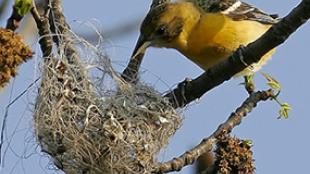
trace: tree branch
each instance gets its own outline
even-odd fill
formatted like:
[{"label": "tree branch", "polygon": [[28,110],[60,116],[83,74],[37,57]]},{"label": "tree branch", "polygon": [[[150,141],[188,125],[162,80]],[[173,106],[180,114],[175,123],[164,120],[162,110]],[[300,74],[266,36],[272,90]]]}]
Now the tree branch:
[{"label": "tree branch", "polygon": [[16,7],[14,6],[13,5],[13,10],[11,15],[8,19],[7,22],[6,29],[10,29],[10,30],[14,31],[19,27],[20,23],[24,16],[21,16],[17,11]]},{"label": "tree branch", "polygon": [[262,56],[272,49],[286,41],[289,36],[294,32],[303,24],[309,19],[310,15],[310,0],[304,0],[295,8],[284,18],[278,23],[273,25],[267,32],[254,42],[245,47],[242,46],[235,51],[228,59],[217,65],[211,68],[193,81],[185,81],[180,83],[177,88],[165,95],[171,102],[174,107],[183,107],[192,101],[200,97],[208,91],[228,80],[232,77],[237,73],[241,71],[249,65],[253,63],[258,62]]},{"label": "tree branch", "polygon": [[35,4],[34,5],[31,10],[31,13],[35,21],[37,26],[40,39],[39,41],[42,53],[43,53],[43,57],[46,58],[50,56],[52,52],[52,43],[53,43],[51,35],[49,28],[49,21],[47,16],[49,12],[49,8],[45,10],[45,15],[41,16],[38,11]]},{"label": "tree branch", "polygon": [[50,13],[50,26],[52,33],[56,34],[57,35],[53,36],[53,39],[57,45],[60,45],[60,41],[61,42],[67,39],[67,35],[71,29],[70,30],[70,26],[67,23],[65,17],[63,13],[62,5],[61,4],[61,0],[52,0],[51,3],[52,13]]},{"label": "tree branch", "polygon": [[223,133],[230,133],[234,127],[238,126],[241,122],[243,118],[255,108],[259,101],[264,101],[269,99],[274,95],[272,90],[268,90],[266,91],[259,91],[251,94],[235,112],[231,114],[229,118],[222,124],[221,124],[213,134],[207,138],[203,139],[201,143],[192,149],[186,152],[182,155],[167,162],[158,164],[155,168],[153,172],[156,173],[167,173],[173,171],[179,171],[185,166],[192,164],[197,160],[197,158],[203,154],[212,150],[213,144],[217,137]]},{"label": "tree branch", "polygon": [[80,60],[79,52],[76,49],[73,36],[71,34],[71,29],[65,18],[63,11],[62,5],[62,1],[60,0],[52,0],[51,3],[51,12],[49,17],[50,27],[51,32],[55,34],[53,38],[54,42],[56,43],[58,47],[58,51],[63,52],[66,59],[67,59],[68,63],[75,66],[75,68],[71,68],[71,69],[76,75],[76,79],[81,80],[87,78],[83,72],[79,71],[84,68],[82,68],[80,63],[78,63]]}]

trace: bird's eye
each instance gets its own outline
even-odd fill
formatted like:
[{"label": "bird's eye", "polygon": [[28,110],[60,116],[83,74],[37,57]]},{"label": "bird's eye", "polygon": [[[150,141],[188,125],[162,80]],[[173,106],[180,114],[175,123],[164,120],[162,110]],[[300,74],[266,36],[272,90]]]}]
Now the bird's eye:
[{"label": "bird's eye", "polygon": [[166,26],[162,26],[160,27],[156,30],[156,34],[159,35],[163,35],[164,34],[166,30]]}]

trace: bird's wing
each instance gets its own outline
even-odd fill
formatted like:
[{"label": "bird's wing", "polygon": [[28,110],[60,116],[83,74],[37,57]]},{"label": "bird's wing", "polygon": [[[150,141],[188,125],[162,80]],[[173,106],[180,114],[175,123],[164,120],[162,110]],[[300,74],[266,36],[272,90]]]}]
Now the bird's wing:
[{"label": "bird's wing", "polygon": [[273,24],[277,22],[278,20],[277,21],[278,16],[276,15],[270,15],[251,5],[238,0],[178,0],[180,1],[184,1],[191,2],[200,7],[203,11],[211,13],[215,13],[219,12],[224,14],[230,17],[235,20],[248,20],[257,21],[261,23],[268,24]]}]

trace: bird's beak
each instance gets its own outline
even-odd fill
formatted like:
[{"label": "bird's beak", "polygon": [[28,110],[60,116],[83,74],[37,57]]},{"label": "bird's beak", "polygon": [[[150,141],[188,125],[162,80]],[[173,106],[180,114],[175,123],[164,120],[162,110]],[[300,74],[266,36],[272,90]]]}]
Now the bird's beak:
[{"label": "bird's beak", "polygon": [[137,57],[139,56],[137,55],[144,54],[146,50],[149,46],[150,46],[151,42],[146,40],[142,35],[140,35],[135,47],[135,48],[132,54],[131,58],[134,59]]}]

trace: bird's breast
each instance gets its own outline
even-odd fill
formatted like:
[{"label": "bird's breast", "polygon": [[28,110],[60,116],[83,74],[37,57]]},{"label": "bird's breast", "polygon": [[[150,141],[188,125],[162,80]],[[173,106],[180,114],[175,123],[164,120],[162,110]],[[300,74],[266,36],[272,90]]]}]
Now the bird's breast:
[{"label": "bird's breast", "polygon": [[202,15],[198,23],[193,27],[191,31],[186,31],[187,36],[185,44],[178,46],[177,49],[188,58],[205,70],[224,60],[226,58],[236,49],[241,45],[246,45],[251,42],[255,40],[259,37],[266,31],[270,28],[270,25],[265,25],[255,21],[243,20],[245,21],[235,21],[228,17],[220,13],[207,13],[209,14]]}]

